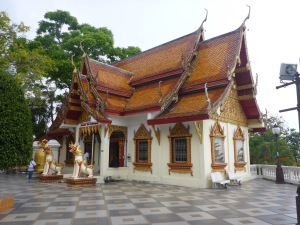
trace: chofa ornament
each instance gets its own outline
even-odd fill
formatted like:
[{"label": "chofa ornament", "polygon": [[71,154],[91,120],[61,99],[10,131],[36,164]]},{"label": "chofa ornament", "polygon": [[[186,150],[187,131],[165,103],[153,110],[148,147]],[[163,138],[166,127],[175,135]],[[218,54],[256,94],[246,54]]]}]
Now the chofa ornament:
[{"label": "chofa ornament", "polygon": [[48,140],[44,139],[43,141],[42,139],[42,146],[41,146],[46,155],[46,157],[44,169],[42,175],[50,175],[50,170],[52,170],[54,171],[56,175],[61,175],[61,171],[64,167],[64,164],[59,164],[55,162],[57,161],[53,159],[53,153],[51,149],[48,145]]},{"label": "chofa ornament", "polygon": [[79,178],[81,173],[88,175],[89,178],[93,177],[93,173],[94,167],[93,165],[87,165],[87,164],[86,160],[83,160],[82,153],[78,144],[75,144],[71,143],[70,145],[69,143],[70,150],[69,150],[74,156],[74,167],[73,171],[72,178]]}]

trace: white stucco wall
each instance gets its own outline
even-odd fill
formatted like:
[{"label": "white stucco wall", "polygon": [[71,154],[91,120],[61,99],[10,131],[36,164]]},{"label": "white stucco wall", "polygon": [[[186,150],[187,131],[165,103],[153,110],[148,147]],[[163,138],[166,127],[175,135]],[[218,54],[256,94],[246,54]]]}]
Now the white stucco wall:
[{"label": "white stucco wall", "polygon": [[[127,167],[109,168],[109,141],[108,134],[104,135],[105,124],[102,125],[101,138],[101,145],[95,144],[95,164],[100,166],[101,177],[111,176],[122,179],[145,181],[160,183],[193,187],[208,188],[212,186],[210,173],[212,172],[211,163],[211,149],[210,132],[216,121],[212,120],[196,121],[202,124],[202,142],[201,144],[195,127],[194,122],[186,122],[182,123],[185,127],[189,126],[189,131],[192,135],[191,140],[191,159],[193,176],[188,173],[181,173],[171,172],[170,176],[168,171],[169,155],[169,143],[168,136],[175,123],[169,124],[156,125],[155,127],[160,129],[160,145],[159,145],[152,127],[147,125],[146,121],[152,114],[142,114],[138,115],[125,117],[120,117],[112,116],[109,118],[113,121],[112,125],[122,126],[126,126],[128,130],[127,142],[124,145],[126,154],[131,156],[131,161],[127,161]],[[143,123],[147,130],[151,130],[152,142],[151,151],[152,175],[150,171],[133,171],[134,168],[132,162],[135,161],[134,131],[136,132]],[[224,131],[225,138],[224,143],[225,162],[228,164],[225,170],[234,170],[234,144],[233,139],[234,133],[238,126],[233,124],[223,122],[219,122]],[[245,180],[250,179],[250,165],[249,146],[248,127],[241,127],[244,134],[245,140],[244,147],[245,151],[246,171],[237,171],[239,176],[243,176]],[[60,161],[64,162],[66,154],[65,141],[61,148]],[[84,148],[83,140],[79,140],[82,151]],[[98,161],[100,157],[100,165]]]}]

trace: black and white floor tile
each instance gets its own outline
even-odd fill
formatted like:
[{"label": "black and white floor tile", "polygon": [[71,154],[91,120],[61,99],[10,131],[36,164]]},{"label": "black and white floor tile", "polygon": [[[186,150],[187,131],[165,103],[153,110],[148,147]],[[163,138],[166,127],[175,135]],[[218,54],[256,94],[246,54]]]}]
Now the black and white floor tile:
[{"label": "black and white floor tile", "polygon": [[57,183],[43,184],[34,179],[29,183],[24,174],[2,174],[0,176],[0,193],[15,197],[14,208],[0,212],[0,225],[87,225],[99,224],[104,225],[207,225],[288,225],[297,223],[296,205],[295,200],[297,186],[288,184],[276,184],[272,181],[258,179],[245,182],[240,186],[230,186],[226,189],[209,189],[191,188],[168,185],[154,184],[145,182],[125,181],[98,184],[94,187],[78,188],[70,188],[64,183]]}]

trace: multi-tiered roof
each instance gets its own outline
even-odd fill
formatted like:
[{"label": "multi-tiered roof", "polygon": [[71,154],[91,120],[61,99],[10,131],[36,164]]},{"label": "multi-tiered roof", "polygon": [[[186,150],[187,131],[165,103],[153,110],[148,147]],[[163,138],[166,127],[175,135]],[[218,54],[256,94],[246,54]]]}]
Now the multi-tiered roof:
[{"label": "multi-tiered roof", "polygon": [[239,105],[247,121],[261,120],[262,116],[256,101],[256,85],[253,79],[247,52],[245,28],[245,22],[249,15],[239,28],[233,31],[204,41],[204,36],[203,21],[200,27],[194,32],[113,64],[109,65],[91,59],[84,53],[80,71],[74,70],[72,82],[69,95],[63,111],[59,114],[57,119],[52,126],[52,133],[61,123],[70,124],[76,124],[87,121],[91,115],[99,123],[111,123],[110,115],[125,117],[131,115],[152,112],[155,116],[146,121],[150,125],[201,120],[210,118],[214,115],[219,114],[222,107],[226,107],[225,102],[232,89],[236,90]]}]

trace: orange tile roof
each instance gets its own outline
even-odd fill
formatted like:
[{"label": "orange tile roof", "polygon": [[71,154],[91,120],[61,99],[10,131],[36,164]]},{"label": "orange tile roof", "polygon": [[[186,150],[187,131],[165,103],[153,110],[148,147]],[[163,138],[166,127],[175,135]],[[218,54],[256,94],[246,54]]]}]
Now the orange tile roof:
[{"label": "orange tile roof", "polygon": [[134,93],[131,97],[126,107],[125,111],[137,110],[141,109],[145,109],[152,107],[160,106],[159,102],[160,98],[166,96],[169,92],[173,90],[175,86],[179,79],[179,77],[178,76],[167,80],[162,81],[160,86],[161,92],[161,97],[159,94],[159,82],[153,83],[143,86],[138,87],[136,88]]},{"label": "orange tile roof", "polygon": [[112,65],[131,72],[135,74],[131,82],[155,75],[168,72],[168,71],[180,68],[182,67],[182,60],[186,58],[188,54],[190,54],[194,46],[197,37],[195,32],[185,36],[151,49],[142,53],[119,62]]},{"label": "orange tile roof", "polygon": [[235,61],[236,57],[239,52],[239,43],[241,40],[242,36],[239,29],[238,29],[230,33],[226,34],[220,36],[200,43],[197,51],[198,55],[194,65],[193,70],[191,75],[184,84],[182,88],[186,88],[194,85],[212,82],[227,78],[227,74],[228,68],[232,68],[232,66],[235,66]]},{"label": "orange tile roof", "polygon": [[93,60],[89,60],[89,65],[92,72],[93,77],[95,78],[97,82],[97,86],[100,86],[103,90],[104,88],[117,90],[125,93],[130,95],[131,93],[131,88],[128,83],[127,83],[132,76],[133,75],[132,73],[112,66]]},{"label": "orange tile roof", "polygon": [[107,95],[106,93],[102,92],[98,92],[101,97],[105,103],[107,97],[107,103],[106,110],[110,110],[115,111],[119,113],[122,113],[126,103],[127,103],[127,99],[123,97],[118,96],[109,94]]},{"label": "orange tile roof", "polygon": [[[152,119],[155,120],[168,119],[174,118],[189,117],[197,116],[203,114],[207,114],[207,110],[208,104],[206,100],[205,92],[200,92],[202,93],[195,93],[187,95],[184,95],[179,97],[178,101],[173,108],[171,107],[166,111],[159,115],[156,118]],[[209,97],[211,101],[211,104],[213,104],[218,100],[220,99],[226,88],[227,87],[223,87],[223,88],[214,89],[209,91]]]}]

